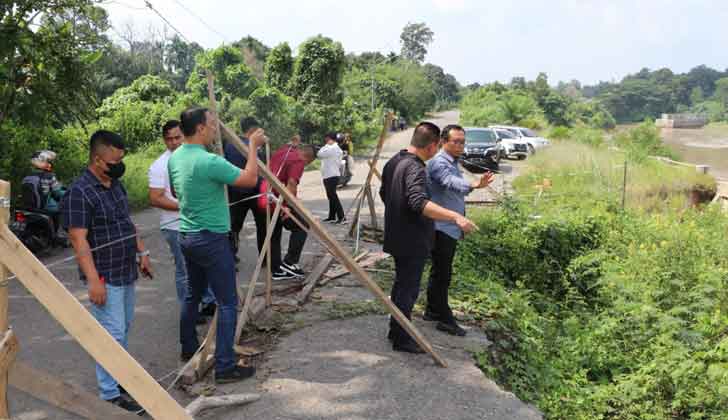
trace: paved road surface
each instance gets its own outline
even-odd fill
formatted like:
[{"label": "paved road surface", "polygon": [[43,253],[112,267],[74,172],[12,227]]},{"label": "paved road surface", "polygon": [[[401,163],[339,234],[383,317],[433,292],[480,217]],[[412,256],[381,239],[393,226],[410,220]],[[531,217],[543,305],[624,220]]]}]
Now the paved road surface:
[{"label": "paved road surface", "polygon": [[[390,351],[384,338],[385,317],[373,315],[346,320],[319,322],[285,337],[261,369],[258,380],[219,388],[218,392],[230,393],[257,390],[263,392],[263,399],[245,408],[213,411],[201,417],[206,418],[235,419],[244,418],[274,419],[445,418],[539,418],[538,413],[498,387],[482,375],[464,349],[471,345],[483,345],[487,340],[472,330],[469,340],[456,340],[443,336],[427,325],[423,325],[426,335],[432,338],[452,367],[448,369],[436,368],[427,356],[408,357]],[[135,213],[133,218],[143,232],[154,263],[155,279],[138,281],[136,317],[130,337],[130,353],[156,378],[162,378],[178,367],[178,309],[173,281],[174,266],[163,239],[157,230],[158,218],[154,209]],[[10,321],[21,342],[20,359],[96,393],[93,360],[47,313],[18,282],[10,284]],[[13,415],[45,413],[52,419],[74,419],[78,418],[12,389],[9,398]],[[300,192],[306,204],[317,217],[325,218],[328,206],[318,172],[305,173]],[[256,256],[254,227],[248,222],[240,255],[240,281],[244,283],[252,271]],[[84,305],[89,306],[85,288],[79,282],[75,263],[70,263],[53,269],[54,273]],[[345,209],[349,207],[367,172],[364,161],[358,163],[352,183],[340,193]],[[390,136],[383,153],[383,161],[408,144],[412,129]],[[349,287],[343,295],[331,287],[333,298],[372,299],[365,289]],[[304,265],[311,265],[321,249],[310,239],[304,254]],[[446,112],[432,119],[439,124],[456,122],[458,113]],[[185,405],[192,399],[185,394],[174,390],[173,395]],[[68,251],[43,259],[46,264],[69,255]],[[337,238],[344,239],[344,227],[330,227]],[[404,407],[398,413],[396,406]]]}]

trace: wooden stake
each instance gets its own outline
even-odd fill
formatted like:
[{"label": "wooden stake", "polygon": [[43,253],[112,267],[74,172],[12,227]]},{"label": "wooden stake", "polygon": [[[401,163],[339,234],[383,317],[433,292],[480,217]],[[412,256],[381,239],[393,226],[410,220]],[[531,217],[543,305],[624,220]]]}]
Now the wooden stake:
[{"label": "wooden stake", "polygon": [[382,176],[378,169],[374,165],[371,160],[367,160],[367,164],[371,167],[369,168],[373,168],[374,175],[381,181],[382,180]]},{"label": "wooden stake", "polygon": [[137,420],[141,417],[106,402],[76,385],[64,381],[47,372],[35,369],[20,361],[16,361],[10,371],[10,385],[17,389],[73,414],[89,419],[120,420]]},{"label": "wooden stake", "polygon": [[296,299],[299,305],[301,305],[305,303],[308,297],[318,282],[319,278],[321,277],[333,260],[333,256],[330,254],[323,257],[311,272],[307,278],[306,283],[303,289],[297,294]]},{"label": "wooden stake", "polygon": [[378,222],[376,213],[375,202],[371,189],[371,185],[369,185],[366,190],[366,195],[370,212],[370,219],[372,228],[378,229]]},{"label": "wooden stake", "polygon": [[[219,119],[217,112],[217,104],[215,95],[214,90],[214,77],[211,72],[207,71],[208,96],[210,108],[211,113],[215,115],[215,117]],[[216,133],[215,141],[214,145],[215,151],[218,155],[222,156],[224,155],[223,151],[222,140],[221,135],[219,127]]]},{"label": "wooden stake", "polygon": [[[266,262],[267,267],[266,274],[266,305],[269,306],[272,304],[272,271],[271,248],[270,242],[269,241],[266,250],[267,257]],[[266,226],[270,229],[275,227],[271,225],[270,207],[266,206]],[[270,169],[270,144],[266,141],[266,166]],[[270,198],[271,189],[269,183],[266,189],[267,198]]]},{"label": "wooden stake", "polygon": [[[8,318],[8,307],[9,303],[8,296],[8,271],[0,260],[0,334],[5,334],[9,327]],[[0,180],[0,228],[7,227],[9,220],[9,213],[11,193],[11,188],[10,183]],[[0,372],[0,419],[6,418],[10,417],[7,401],[7,392],[8,374],[6,369]]]},{"label": "wooden stake", "polygon": [[186,410],[191,416],[195,416],[204,410],[222,407],[229,407],[247,404],[254,402],[260,399],[260,394],[234,394],[232,395],[216,396],[212,397],[200,396],[187,406]]},{"label": "wooden stake", "polygon": [[[310,226],[309,230],[316,234],[338,260],[350,270],[385,306],[396,320],[425,351],[429,353],[440,366],[447,367],[447,363],[436,353],[431,345],[426,339],[390,300],[389,298],[370,277],[352,258],[318,221],[299,199],[292,194],[263,163],[258,161],[259,172],[271,185],[294,211]],[[248,148],[238,137],[234,132],[221,123],[223,134],[228,137],[232,145],[245,155],[249,152]],[[387,118],[388,122],[391,118],[391,113]],[[387,134],[385,129],[383,134]]]},{"label": "wooden stake", "polygon": [[[259,255],[254,272],[249,282],[247,292],[242,311],[239,316],[236,327],[234,342],[234,344],[240,343],[239,342],[242,330],[248,319],[248,312],[254,293],[257,280],[260,273],[263,262],[263,260],[266,256],[267,251],[270,247],[270,242],[272,237],[274,224],[277,223],[278,218],[283,204],[283,200],[278,200],[272,216],[271,225],[268,226],[265,240],[263,248]],[[267,259],[270,260],[270,255]]]},{"label": "wooden stake", "polygon": [[135,359],[131,357],[65,287],[15,236],[6,226],[0,224],[0,261],[12,271],[28,290],[85,350],[113,376],[156,420],[171,420],[192,419],[185,411],[146,371]]},{"label": "wooden stake", "polygon": [[[362,187],[362,191],[364,192],[369,189],[379,159],[389,127],[393,118],[393,113],[387,113],[382,131],[381,132],[372,160],[368,161],[370,168],[364,184]],[[359,214],[357,211],[349,232],[350,237],[354,235]],[[376,218],[376,214],[372,214],[372,218]],[[360,200],[364,200],[363,195]],[[359,207],[361,207],[360,203]]]}]

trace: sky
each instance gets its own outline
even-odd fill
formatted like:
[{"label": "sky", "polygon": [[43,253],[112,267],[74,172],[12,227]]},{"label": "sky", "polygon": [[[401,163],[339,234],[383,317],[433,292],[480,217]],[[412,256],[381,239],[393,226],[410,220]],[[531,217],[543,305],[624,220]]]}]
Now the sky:
[{"label": "sky", "polygon": [[[379,51],[383,53],[400,50],[399,35],[408,22],[424,22],[434,33],[434,41],[428,48],[426,61],[440,66],[463,84],[499,81],[506,82],[516,75],[532,80],[541,72],[547,73],[551,84],[576,79],[585,84],[618,80],[645,67],[652,69],[667,67],[677,73],[685,72],[698,65],[704,64],[722,71],[728,68],[728,1],[724,0],[549,0],[423,0],[419,1],[389,0],[350,1],[346,0],[149,0],[152,6],[189,39],[209,49],[251,35],[271,47],[285,41],[294,49],[309,37],[321,34],[340,42],[347,52]],[[145,6],[144,0],[105,0],[111,23],[118,30],[129,24],[143,34],[150,25],[161,29],[165,22]]]}]

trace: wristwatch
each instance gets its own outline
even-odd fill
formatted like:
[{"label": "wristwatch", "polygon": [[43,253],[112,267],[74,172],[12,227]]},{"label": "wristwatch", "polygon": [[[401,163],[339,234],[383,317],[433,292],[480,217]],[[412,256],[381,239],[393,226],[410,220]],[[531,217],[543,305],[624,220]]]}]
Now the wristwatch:
[{"label": "wristwatch", "polygon": [[141,252],[137,252],[136,255],[137,259],[141,258],[145,256],[149,256],[150,255],[150,251],[147,249]]}]

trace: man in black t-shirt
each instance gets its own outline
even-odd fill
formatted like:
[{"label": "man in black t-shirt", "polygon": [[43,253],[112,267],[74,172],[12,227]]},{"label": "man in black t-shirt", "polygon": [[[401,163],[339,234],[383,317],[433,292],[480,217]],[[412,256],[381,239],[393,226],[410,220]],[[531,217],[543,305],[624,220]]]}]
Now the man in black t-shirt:
[{"label": "man in black t-shirt", "polygon": [[[466,233],[477,229],[473,222],[456,212],[444,208],[430,201],[427,185],[427,178],[425,162],[437,154],[440,130],[434,123],[423,122],[416,127],[409,147],[401,151],[387,162],[382,172],[382,184],[380,190],[380,196],[385,204],[385,233],[383,250],[393,256],[395,263],[395,279],[391,293],[391,300],[407,318],[411,320],[411,313],[419,293],[420,282],[425,263],[431,252],[434,240],[434,220],[453,221]],[[409,335],[392,317],[388,337],[392,342],[394,351],[414,353],[424,352]]]}]

